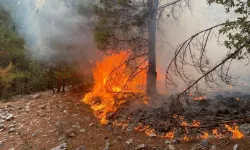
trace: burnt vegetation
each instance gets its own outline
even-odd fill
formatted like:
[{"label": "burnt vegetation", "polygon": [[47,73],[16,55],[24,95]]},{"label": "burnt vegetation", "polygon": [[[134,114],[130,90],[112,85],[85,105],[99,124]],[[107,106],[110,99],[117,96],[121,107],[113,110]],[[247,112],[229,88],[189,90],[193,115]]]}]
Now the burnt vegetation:
[{"label": "burnt vegetation", "polygon": [[[97,118],[101,120],[101,124],[123,127],[121,129],[145,131],[147,135],[154,137],[175,138],[189,141],[191,137],[202,139],[207,139],[208,134],[213,134],[216,138],[227,137],[231,134],[233,138],[240,139],[249,134],[249,131],[239,132],[237,124],[250,123],[250,94],[234,93],[220,95],[218,89],[227,86],[233,87],[237,80],[231,73],[230,68],[233,63],[241,61],[247,66],[250,62],[250,23],[249,19],[250,11],[250,2],[237,0],[207,0],[208,6],[214,4],[223,6],[226,13],[232,13],[238,17],[197,32],[174,48],[174,55],[167,66],[164,76],[166,91],[177,86],[180,81],[184,87],[176,93],[170,93],[169,95],[159,94],[156,88],[156,83],[159,76],[156,65],[157,58],[156,53],[157,37],[162,42],[172,46],[168,41],[161,40],[161,35],[164,35],[163,26],[165,21],[176,21],[182,11],[192,11],[192,5],[191,0],[167,0],[160,3],[158,0],[101,0],[91,5],[91,9],[78,6],[76,12],[87,18],[91,27],[89,29],[102,58],[92,62],[86,56],[80,63],[73,59],[69,59],[69,50],[74,49],[74,42],[65,42],[58,36],[53,39],[47,39],[50,46],[60,51],[51,60],[43,60],[35,59],[29,52],[30,48],[22,37],[7,11],[0,7],[0,98],[5,99],[17,94],[27,94],[49,90],[55,93],[65,92],[70,87],[73,91],[80,87],[80,92],[85,93],[83,101],[90,106]],[[214,39],[226,50],[226,54],[218,62],[214,62],[212,57],[217,54],[209,55],[210,49],[209,44]],[[84,68],[92,71],[91,78],[86,78],[83,74],[80,66],[83,61],[95,65],[92,69]],[[214,96],[206,97],[207,90],[216,90]],[[85,83],[92,82],[94,77],[93,88]]]}]

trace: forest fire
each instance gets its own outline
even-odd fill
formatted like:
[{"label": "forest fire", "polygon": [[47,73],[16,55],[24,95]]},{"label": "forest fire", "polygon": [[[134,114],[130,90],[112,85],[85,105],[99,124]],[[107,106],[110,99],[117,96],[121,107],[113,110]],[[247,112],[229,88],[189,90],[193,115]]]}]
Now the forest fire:
[{"label": "forest fire", "polygon": [[[106,116],[110,113],[114,113],[119,107],[122,103],[126,102],[126,93],[136,93],[144,91],[144,87],[146,83],[146,70],[141,70],[138,73],[133,71],[125,62],[128,56],[126,51],[122,51],[122,52],[108,56],[104,58],[100,61],[96,63],[96,67],[93,69],[94,83],[93,91],[85,95],[84,100],[85,103],[90,105],[94,112],[97,117],[101,120],[101,124],[106,124],[107,120]],[[132,77],[133,73],[138,74],[134,77]],[[143,101],[144,103],[148,103],[144,98]]]},{"label": "forest fire", "polygon": [[[123,107],[122,103],[123,104],[129,100],[131,95],[139,94],[144,96],[138,98],[140,102],[146,106],[149,105],[148,97],[145,96],[146,75],[146,71],[145,67],[147,64],[140,58],[135,61],[134,59],[132,64],[139,64],[140,67],[137,67],[137,70],[134,70],[133,66],[131,67],[127,60],[131,59],[127,56],[130,54],[126,51],[121,51],[123,52],[113,54],[109,56],[104,57],[102,60],[97,62],[95,67],[93,70],[94,83],[93,90],[87,94],[85,96],[83,100],[86,104],[90,105],[95,115],[100,121],[101,124],[106,124],[110,121],[113,126],[120,127],[124,129],[128,128],[130,124],[131,119],[120,120],[118,117],[118,120],[112,120],[112,119],[108,121],[108,117],[118,111],[120,107]],[[192,120],[186,121],[185,116],[173,115],[173,119],[177,120],[183,131],[184,135],[180,137],[176,137],[175,134],[177,130],[175,127],[166,132],[159,132],[155,126],[143,123],[137,122],[136,127],[132,128],[136,131],[144,132],[147,135],[151,137],[156,137],[170,139],[179,138],[184,141],[191,141],[193,138],[190,134],[192,128],[199,128],[203,125],[200,121],[196,120]],[[210,134],[211,132],[211,137],[220,138],[226,137],[222,133],[219,133],[217,129],[213,129],[212,131],[200,131],[201,134],[199,134],[194,137],[195,139],[206,139],[210,138]],[[233,128],[226,124],[225,126],[227,130],[232,133],[232,139],[240,139],[245,136],[239,131],[237,125]],[[205,95],[200,97],[194,97],[193,100],[200,101],[206,99]],[[138,72],[138,68],[144,68],[140,70]]]}]

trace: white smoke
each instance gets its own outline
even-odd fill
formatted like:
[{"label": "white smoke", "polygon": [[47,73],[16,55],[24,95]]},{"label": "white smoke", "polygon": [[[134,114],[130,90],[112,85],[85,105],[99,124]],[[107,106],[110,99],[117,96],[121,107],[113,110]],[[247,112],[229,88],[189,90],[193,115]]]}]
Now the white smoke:
[{"label": "white smoke", "polygon": [[[36,58],[42,61],[48,61],[60,59],[64,59],[68,61],[75,61],[88,60],[94,59],[94,54],[96,49],[92,34],[91,20],[90,17],[79,13],[79,7],[86,8],[91,8],[93,1],[89,0],[18,0],[0,0],[0,6],[4,7],[11,15],[16,27],[20,34],[24,37],[25,41],[30,53]],[[85,11],[91,11],[90,9]]]}]

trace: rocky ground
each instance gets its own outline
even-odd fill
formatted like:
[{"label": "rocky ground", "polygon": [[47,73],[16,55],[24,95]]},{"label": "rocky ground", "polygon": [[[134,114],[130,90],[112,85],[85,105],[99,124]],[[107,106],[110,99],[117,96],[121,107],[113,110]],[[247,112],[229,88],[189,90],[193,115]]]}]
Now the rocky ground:
[{"label": "rocky ground", "polygon": [[50,92],[37,93],[37,94],[22,96],[17,96],[7,102],[0,102],[0,149],[7,150],[60,150],[133,150],[131,149],[140,150],[154,150],[163,150],[167,149],[172,150],[179,150],[212,149],[210,150],[222,149],[227,150],[232,149],[239,150],[241,149],[246,150],[250,150],[250,138],[246,137],[240,140],[233,140],[229,138],[217,139],[212,137],[207,140],[195,140],[187,142],[176,141],[170,141],[164,138],[147,136],[145,133],[132,130],[123,129],[120,127],[116,127],[109,125],[100,125],[99,122],[93,114],[89,106],[81,102],[84,94],[75,93],[53,94]]}]

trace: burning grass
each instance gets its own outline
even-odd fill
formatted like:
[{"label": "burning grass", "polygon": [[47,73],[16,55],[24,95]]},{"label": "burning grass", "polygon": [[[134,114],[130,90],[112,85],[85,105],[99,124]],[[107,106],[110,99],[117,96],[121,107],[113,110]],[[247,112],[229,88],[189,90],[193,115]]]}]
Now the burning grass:
[{"label": "burning grass", "polygon": [[[144,95],[146,80],[146,71],[147,65],[145,62],[146,59],[141,58],[132,62],[136,67],[131,66],[128,61],[129,57],[128,52],[122,50],[122,52],[113,54],[104,58],[96,63],[96,66],[93,70],[94,82],[94,86],[92,91],[85,95],[83,100],[86,104],[90,105],[96,117],[100,119],[100,123],[103,124],[111,123],[113,126],[120,127],[123,129],[129,128],[132,121],[135,125],[132,129],[142,132],[151,137],[158,137],[170,139],[178,138],[184,141],[190,141],[194,139],[208,139],[209,137],[222,138],[227,136],[226,133],[232,133],[232,139],[240,139],[244,137],[244,134],[240,131],[236,125],[232,127],[223,123],[224,130],[219,130],[216,128],[210,131],[204,130],[207,126],[200,120],[195,120],[195,118],[189,119],[185,116],[178,115],[170,116],[162,109],[154,109],[148,106],[149,102],[149,98]],[[128,101],[132,101],[136,100],[145,106],[143,109],[138,112],[130,111],[130,106],[134,104]],[[206,99],[205,95],[200,97],[194,97],[193,100],[198,101]],[[193,138],[192,131],[195,127],[200,132]],[[176,136],[176,132],[180,130],[183,132],[181,136]],[[204,101],[196,105],[202,105],[208,103],[208,101]],[[123,113],[122,117],[118,116]],[[141,95],[138,98],[137,95]],[[136,98],[130,98],[134,96]],[[119,119],[123,117],[123,120]]]}]

